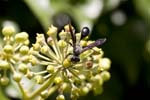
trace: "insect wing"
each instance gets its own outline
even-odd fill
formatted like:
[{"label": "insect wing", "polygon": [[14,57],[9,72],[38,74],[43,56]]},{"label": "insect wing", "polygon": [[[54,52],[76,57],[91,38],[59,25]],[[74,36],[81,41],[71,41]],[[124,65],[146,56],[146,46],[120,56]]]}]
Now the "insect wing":
[{"label": "insect wing", "polygon": [[84,51],[94,48],[92,47],[96,47],[103,44],[106,40],[106,38],[102,39],[99,39],[97,40],[93,43],[89,44],[89,45],[84,47],[81,51],[81,53],[86,52]]}]

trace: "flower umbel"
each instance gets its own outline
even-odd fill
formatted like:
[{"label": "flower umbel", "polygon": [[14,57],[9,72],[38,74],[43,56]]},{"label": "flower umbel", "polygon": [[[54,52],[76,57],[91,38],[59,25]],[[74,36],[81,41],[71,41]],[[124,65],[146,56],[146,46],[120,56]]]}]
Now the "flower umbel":
[{"label": "flower umbel", "polygon": [[[85,50],[84,52],[80,52],[80,54],[75,54],[74,49],[77,49],[73,46],[74,41],[71,35],[74,34],[76,42],[77,43],[74,44],[79,46],[81,50],[85,47],[95,42],[96,41],[87,40],[87,38],[83,38],[81,32],[76,34],[70,32],[72,31],[74,32],[75,31],[72,25],[69,29],[69,25],[66,25],[63,30],[59,33],[57,33],[57,28],[53,26],[50,27],[47,33],[48,37],[46,40],[43,34],[37,34],[36,41],[36,42],[30,50],[31,56],[30,60],[33,65],[37,65],[37,64],[43,67],[42,71],[35,74],[35,76],[38,75],[42,76],[42,80],[41,77],[42,82],[37,81],[37,83],[42,84],[46,83],[46,87],[42,89],[44,90],[42,91],[47,91],[47,95],[49,95],[53,92],[57,90],[59,94],[57,98],[59,100],[64,100],[65,98],[64,94],[66,93],[70,93],[71,95],[69,96],[73,99],[77,99],[80,96],[85,95],[89,93],[89,91],[93,90],[95,94],[100,94],[102,91],[102,86],[104,82],[110,78],[110,75],[108,71],[109,70],[111,61],[107,58],[103,58],[103,54],[104,54],[101,48],[95,47],[99,45],[97,45]],[[79,57],[79,61],[75,62],[71,59],[76,55]],[[43,92],[40,93],[43,94]],[[43,96],[40,97],[43,98]]]},{"label": "flower umbel", "polygon": [[59,93],[58,94],[55,100],[65,100],[66,93],[69,93],[72,100],[75,100],[81,96],[87,95],[91,90],[96,94],[101,94],[103,89],[101,88],[105,81],[109,80],[111,74],[107,71],[110,69],[111,62],[109,58],[103,57],[104,53],[101,48],[98,48],[98,46],[104,43],[106,39],[99,39],[95,41],[88,40],[89,29],[85,26],[79,33],[75,33],[75,29],[70,24],[63,27],[65,28],[60,32],[58,32],[56,26],[51,26],[48,31],[45,39],[44,34],[37,34],[36,41],[31,47],[28,46],[29,42],[28,38],[28,34],[25,32],[16,33],[14,27],[4,27],[2,31],[3,36],[3,44],[0,45],[0,85],[6,86],[13,81],[16,82],[22,94],[22,98],[20,99],[27,100],[43,100],[47,98],[55,92]]},{"label": "flower umbel", "polygon": [[[10,27],[4,27],[2,31],[3,36],[4,34],[3,41],[4,41],[3,44],[0,45],[0,73],[1,71],[0,76],[0,84],[3,85],[8,85],[9,80],[10,80],[7,75],[11,73],[9,72],[13,73],[14,77],[17,77],[15,76],[19,77],[19,78],[18,80],[17,78],[18,83],[21,79],[21,75],[20,77],[17,75],[20,75],[21,72],[19,71],[19,67],[17,67],[21,65],[19,64],[25,64],[27,66],[26,64],[28,63],[28,56],[25,54],[28,54],[29,49],[28,44],[29,44],[28,35],[26,32],[16,33],[14,28],[9,26]],[[14,78],[15,82],[16,80],[16,78]]]}]

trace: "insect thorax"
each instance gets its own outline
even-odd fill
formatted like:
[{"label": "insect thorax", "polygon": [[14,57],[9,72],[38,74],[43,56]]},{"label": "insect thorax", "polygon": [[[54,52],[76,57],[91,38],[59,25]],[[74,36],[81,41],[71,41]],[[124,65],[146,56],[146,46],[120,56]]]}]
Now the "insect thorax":
[{"label": "insect thorax", "polygon": [[74,49],[74,55],[78,56],[79,55],[81,54],[82,48],[80,45],[76,45]]},{"label": "insect thorax", "polygon": [[75,63],[79,62],[80,61],[80,57],[75,55],[73,55],[71,59],[72,62]]}]

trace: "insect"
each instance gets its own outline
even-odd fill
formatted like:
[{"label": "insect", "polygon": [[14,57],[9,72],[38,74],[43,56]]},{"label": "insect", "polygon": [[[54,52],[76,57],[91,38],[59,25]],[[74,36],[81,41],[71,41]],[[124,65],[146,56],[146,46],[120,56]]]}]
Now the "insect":
[{"label": "insect", "polygon": [[[79,55],[87,50],[92,49],[92,48],[103,44],[106,40],[105,38],[103,39],[99,39],[95,41],[95,42],[88,45],[84,47],[81,47],[79,43],[75,43],[78,41],[76,41],[76,37],[75,33],[72,28],[70,23],[69,25],[69,29],[71,36],[72,40],[72,44],[71,44],[73,48],[73,54],[71,58],[71,61],[74,63],[76,63],[80,61],[80,59]],[[89,35],[90,31],[88,27],[83,27],[81,33],[81,39],[82,39]]]}]

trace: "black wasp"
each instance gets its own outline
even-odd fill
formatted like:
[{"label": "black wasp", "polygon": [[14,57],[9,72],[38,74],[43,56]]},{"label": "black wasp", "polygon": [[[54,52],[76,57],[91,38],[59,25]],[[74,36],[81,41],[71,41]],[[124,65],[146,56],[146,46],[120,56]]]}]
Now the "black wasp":
[{"label": "black wasp", "polygon": [[[84,47],[81,47],[79,43],[77,45],[76,41],[76,37],[75,33],[72,28],[71,24],[69,24],[69,29],[71,36],[72,40],[72,44],[71,44],[73,48],[73,56],[71,57],[71,61],[74,63],[76,63],[80,61],[80,59],[79,55],[87,50],[92,49],[92,48],[103,44],[106,40],[105,38],[103,39],[99,39],[95,41],[95,42],[88,45]],[[85,37],[89,35],[90,31],[88,27],[83,27],[81,33],[81,39],[79,40],[81,40]]]}]

